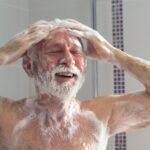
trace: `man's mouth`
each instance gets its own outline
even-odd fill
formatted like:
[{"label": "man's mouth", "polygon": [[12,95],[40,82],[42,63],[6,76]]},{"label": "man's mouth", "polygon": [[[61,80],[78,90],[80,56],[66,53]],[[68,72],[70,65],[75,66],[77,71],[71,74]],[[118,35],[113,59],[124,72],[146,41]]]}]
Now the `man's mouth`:
[{"label": "man's mouth", "polygon": [[56,73],[55,76],[58,82],[63,83],[61,82],[69,81],[73,81],[77,78],[77,74],[69,72],[58,72],[60,73]]},{"label": "man's mouth", "polygon": [[56,73],[56,76],[60,77],[69,78],[77,77],[77,75],[73,73],[67,72],[59,72],[61,73]]}]

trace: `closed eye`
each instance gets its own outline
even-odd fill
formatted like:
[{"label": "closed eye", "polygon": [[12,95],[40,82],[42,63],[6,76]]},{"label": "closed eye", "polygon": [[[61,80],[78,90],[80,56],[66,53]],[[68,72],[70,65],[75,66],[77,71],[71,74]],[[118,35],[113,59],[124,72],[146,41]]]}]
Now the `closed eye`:
[{"label": "closed eye", "polygon": [[83,56],[83,52],[75,50],[74,50],[70,52],[72,53],[70,54],[76,55]]},{"label": "closed eye", "polygon": [[45,49],[45,53],[48,54],[55,54],[63,52],[62,51],[61,47],[59,45],[55,44],[51,46],[47,49]]},{"label": "closed eye", "polygon": [[62,52],[62,50],[60,49],[57,49],[53,50],[47,50],[46,49],[45,54],[57,54]]},{"label": "closed eye", "polygon": [[45,53],[61,53],[63,51],[59,50],[56,50],[58,51],[49,51]]}]

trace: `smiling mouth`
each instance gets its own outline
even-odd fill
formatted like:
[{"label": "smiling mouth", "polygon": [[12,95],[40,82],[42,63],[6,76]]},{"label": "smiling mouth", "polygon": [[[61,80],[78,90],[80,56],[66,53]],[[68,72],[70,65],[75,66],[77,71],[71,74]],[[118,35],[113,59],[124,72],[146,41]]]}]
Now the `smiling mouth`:
[{"label": "smiling mouth", "polygon": [[58,72],[60,73],[56,73],[55,76],[60,78],[64,78],[68,79],[77,78],[77,74],[69,72]]}]

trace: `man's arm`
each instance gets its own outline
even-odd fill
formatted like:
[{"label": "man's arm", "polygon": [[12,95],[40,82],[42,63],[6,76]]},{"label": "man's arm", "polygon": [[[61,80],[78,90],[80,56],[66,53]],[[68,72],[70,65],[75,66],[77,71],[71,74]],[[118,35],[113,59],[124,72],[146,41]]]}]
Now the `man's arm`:
[{"label": "man's arm", "polygon": [[127,131],[131,131],[140,128],[148,126],[150,126],[150,62],[127,54],[115,48],[111,48],[112,54],[112,58],[108,60],[113,64],[117,65],[130,73],[144,85],[145,89],[145,91],[136,93],[129,94],[121,96],[117,96],[114,100],[114,102],[112,99],[112,110],[111,116],[109,120],[108,126],[110,130],[110,134],[114,134],[120,132]]},{"label": "man's arm", "polygon": [[129,72],[130,73],[145,86],[145,91],[128,94],[117,96],[111,97],[107,110],[108,112],[111,111],[108,121],[108,126],[109,132],[111,135],[117,133],[125,131],[129,131],[134,130],[141,127],[150,126],[150,62],[137,57],[132,56],[110,45],[106,40],[106,43],[104,38],[102,41],[102,36],[99,43],[99,46],[97,42],[96,49],[99,59],[104,59],[114,65],[116,65],[122,69]]},{"label": "man's arm", "polygon": [[138,128],[144,127],[150,125],[150,62],[127,54],[116,48],[115,48],[108,43],[103,40],[98,47],[98,45],[96,45],[96,50],[98,55],[99,53],[99,59],[104,59],[114,65],[116,65],[122,69],[129,72],[130,73],[145,86],[145,91],[141,92],[128,94],[120,96],[114,96],[113,98],[111,97],[107,110],[108,112],[111,111],[107,124],[110,135],[112,135],[121,132],[134,130]]},{"label": "man's arm", "polygon": [[[92,101],[86,103],[86,107],[94,111],[98,118],[103,120],[107,124],[109,132],[112,136],[112,134],[124,131],[132,130],[139,127],[144,126],[148,126],[150,121],[149,122],[150,114],[150,62],[134,57],[123,52],[115,48],[108,42],[97,32],[86,26],[74,20],[67,19],[59,22],[59,26],[67,27],[73,35],[86,40],[87,42],[87,49],[84,49],[86,56],[92,58],[103,59],[115,65],[119,66],[123,69],[129,72],[137,78],[144,85],[146,90],[143,92],[119,96],[99,97]],[[19,58],[30,46],[45,38],[49,33],[49,26],[46,22],[46,26],[37,26],[37,24],[31,28],[33,32],[29,32],[33,35],[33,38],[30,38],[30,34],[25,35],[23,31],[23,36],[26,42],[29,47],[26,47],[22,49],[23,45],[20,46],[20,49],[14,49],[11,53],[11,46],[13,46],[13,42],[9,44],[2,48],[3,51],[0,54],[0,64],[5,63],[9,63]],[[12,57],[6,62],[2,59],[5,54],[9,54],[7,55]],[[22,35],[16,36],[17,41],[22,39]],[[32,34],[33,33],[40,33],[42,31],[43,36],[38,36],[41,34]],[[30,43],[31,40],[31,45],[27,43]],[[131,116],[130,118],[130,114],[132,114]]]},{"label": "man's arm", "polygon": [[96,114],[99,119],[103,120],[108,127],[108,132],[112,135],[120,132],[132,130],[146,126],[150,126],[150,62],[130,55],[114,47],[107,41],[97,32],[77,22],[72,20],[69,25],[72,30],[73,35],[74,35],[87,40],[87,49],[85,52],[87,56],[93,58],[102,59],[127,71],[133,75],[138,80],[144,85],[146,91],[116,96],[97,97],[95,100],[86,102],[83,105],[83,107],[91,109]]},{"label": "man's arm", "polygon": [[71,32],[73,35],[78,37],[84,40],[86,40],[86,47],[84,47],[84,51],[87,57],[93,58],[95,59],[104,60],[114,65],[116,65],[122,69],[129,72],[139,80],[145,87],[147,92],[150,94],[150,61],[147,61],[143,59],[130,55],[114,47],[105,39],[96,31],[76,21],[68,19],[64,21],[67,27],[71,28]]},{"label": "man's arm", "polygon": [[52,26],[50,26],[49,22],[45,21],[37,21],[29,26],[28,28],[21,32],[15,35],[11,40],[7,42],[4,46],[0,47],[0,65],[7,64],[9,64],[15,61],[21,57],[31,46],[46,38],[48,35],[50,31],[51,28],[52,30]]},{"label": "man's arm", "polygon": [[111,49],[113,60],[111,57],[109,61],[110,62],[113,64],[118,66],[132,74],[132,75],[144,85],[147,93],[150,94],[150,61],[147,61],[137,57],[132,56],[120,50],[115,48],[111,48],[110,51]]},{"label": "man's arm", "polygon": [[71,29],[71,31],[70,32],[75,36],[84,40],[86,40],[86,45],[85,47],[83,46],[84,51],[87,57],[93,58],[96,59],[104,60],[114,65],[116,65],[122,69],[123,69],[129,72],[139,80],[145,87],[147,92],[150,94],[150,61],[147,61],[137,57],[132,56],[114,47],[96,31],[74,20],[69,19],[65,19],[67,20],[64,20],[63,25]]},{"label": "man's arm", "polygon": [[118,133],[128,131],[132,131],[136,129],[141,128],[148,126],[150,126],[150,97],[148,93],[146,92],[139,92],[135,93],[131,93],[122,95],[102,96],[96,97],[96,98],[92,100],[86,101],[81,105],[83,109],[88,109],[92,111],[96,114],[97,118],[101,120],[107,128],[110,136],[115,134]]}]

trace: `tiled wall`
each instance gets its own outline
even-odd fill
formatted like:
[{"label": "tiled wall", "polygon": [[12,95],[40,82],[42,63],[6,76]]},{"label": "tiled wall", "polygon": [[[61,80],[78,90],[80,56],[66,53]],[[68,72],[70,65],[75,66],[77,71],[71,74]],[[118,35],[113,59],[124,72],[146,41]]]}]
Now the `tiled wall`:
[{"label": "tiled wall", "polygon": [[[117,48],[118,48],[123,51],[124,51],[124,27],[123,20],[124,22],[123,13],[123,1],[121,0],[113,0],[111,1],[112,7],[112,35],[113,45]],[[125,78],[124,71],[120,69],[116,66],[114,66],[113,70],[113,74],[114,94],[124,94],[125,92]],[[120,133],[115,136],[115,150],[126,150],[126,133]]]},{"label": "tiled wall", "polygon": [[[150,41],[150,27],[149,29],[150,23],[150,16],[149,18],[150,10],[150,1],[148,0],[125,0],[123,1],[124,9],[124,39],[125,50],[129,53],[138,57],[140,57],[146,59],[150,61],[150,45],[149,47]],[[149,140],[150,138],[150,128],[145,128],[147,129],[143,129],[133,132],[127,134],[127,150],[149,150],[150,148],[150,144]],[[126,73],[126,79],[125,77],[126,83],[126,91],[128,92],[135,91],[144,90],[144,87],[135,79],[130,75]]]},{"label": "tiled wall", "polygon": [[[148,0],[123,0],[123,14],[124,36],[124,48],[127,53],[144,58],[150,60],[149,45],[150,37],[149,39],[150,31],[149,27],[150,23],[149,15],[150,13],[150,1]],[[113,0],[97,0],[97,12],[98,16],[97,19],[98,24],[97,24],[99,32],[110,42],[113,43],[112,36],[112,22],[111,1]],[[149,150],[150,144],[148,139],[150,138],[149,129],[144,129],[133,132],[127,134],[127,150]],[[114,93],[113,92],[113,67],[110,65],[104,62],[100,62],[99,65],[99,74],[100,74],[99,78],[100,80],[98,81],[100,88],[100,94],[105,95]],[[142,90],[144,89],[142,85],[128,73],[125,73],[126,79],[125,77],[125,82],[126,92],[130,92],[135,91]],[[115,150],[115,138],[111,137],[108,144],[107,150]]]},{"label": "tiled wall", "polygon": [[[135,56],[141,57],[150,61],[149,43],[150,39],[149,37],[150,33],[149,24],[150,26],[150,20],[149,16],[150,12],[150,1],[148,0],[123,0],[123,16],[124,44],[124,48],[126,52]],[[103,31],[104,32],[100,32],[111,42],[112,41],[111,37],[112,33],[112,20],[111,15],[112,17],[111,10],[111,1],[113,0],[98,0],[99,5],[98,6],[98,11],[100,16],[98,24],[99,28],[99,31]],[[147,129],[143,129],[133,132],[127,134],[127,150],[149,150],[150,148],[149,137],[150,139],[150,128],[145,128]],[[100,88],[102,93],[107,94],[113,92],[113,68],[108,65],[104,63],[105,64],[100,64],[100,79],[99,83],[102,83]],[[142,90],[144,90],[144,87],[135,79],[129,74],[125,72],[125,82],[126,92],[132,92]],[[115,148],[115,140],[113,136],[109,141],[108,145],[107,150],[114,150]]]},{"label": "tiled wall", "polygon": [[[56,0],[0,0],[0,45],[4,44],[10,37],[27,26],[27,24],[35,21],[41,19],[51,20],[57,17],[62,18],[73,18],[78,20],[88,25],[92,24],[91,23],[90,6],[90,0],[62,0],[64,1]],[[131,54],[142,57],[146,59],[150,60],[149,45],[149,41],[150,29],[149,31],[150,20],[148,14],[150,14],[150,0],[123,0],[124,10],[124,39],[125,51]],[[21,68],[21,61],[6,67],[0,67],[0,95],[10,97],[16,99],[21,97],[30,95],[30,90],[31,92],[29,81],[25,74]],[[112,32],[111,15],[111,0],[97,0],[97,13],[98,15],[97,20],[98,24],[97,25],[100,32],[106,39],[112,42],[112,37],[111,39]],[[99,62],[99,74],[100,74],[98,83],[100,86],[100,94],[113,94],[113,68],[110,64]],[[127,146],[128,150],[149,150],[150,145],[149,142],[150,135],[149,134],[149,129],[144,129],[139,131],[128,134],[128,142]],[[80,97],[84,99],[90,99],[93,95],[92,74],[91,70],[92,64],[89,63],[89,68],[87,71],[87,80],[80,95]],[[142,85],[130,76],[127,73],[126,78],[126,92],[133,91],[143,89]],[[107,150],[114,150],[114,138],[111,138]]]},{"label": "tiled wall", "polygon": [[[0,25],[0,46],[1,46],[9,40],[12,36],[26,27],[28,23],[28,1],[20,0],[0,0]],[[0,69],[0,95],[3,96],[9,97],[15,99],[16,99],[20,98],[24,96],[28,96],[30,94],[29,91],[29,82],[24,72],[21,67],[21,60],[20,60],[15,63],[11,65],[5,66],[1,66]]]}]

